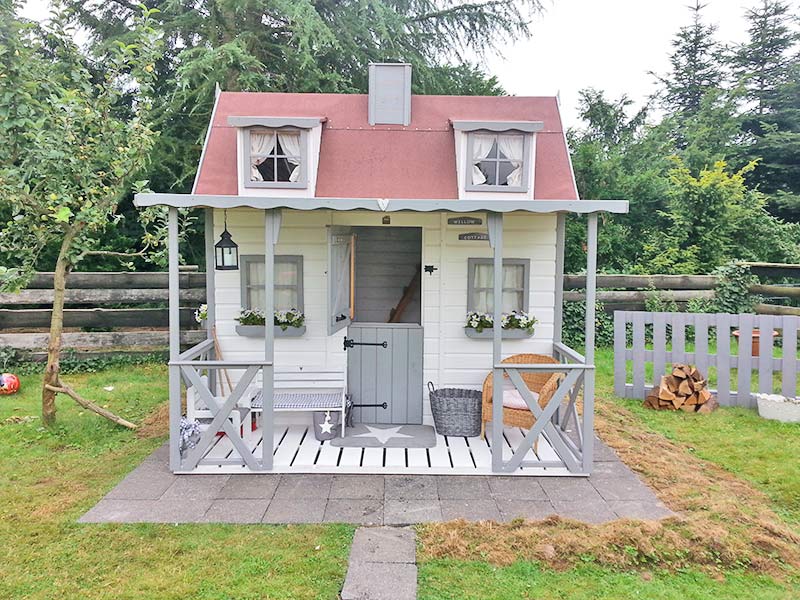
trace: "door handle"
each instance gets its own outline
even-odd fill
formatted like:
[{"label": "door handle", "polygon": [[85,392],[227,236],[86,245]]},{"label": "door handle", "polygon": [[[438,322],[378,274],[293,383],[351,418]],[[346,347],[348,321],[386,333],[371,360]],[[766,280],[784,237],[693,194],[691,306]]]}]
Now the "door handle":
[{"label": "door handle", "polygon": [[344,350],[358,346],[379,346],[384,348],[388,348],[388,342],[386,341],[376,343],[366,342],[357,342],[353,339],[347,338],[345,335],[343,345]]}]

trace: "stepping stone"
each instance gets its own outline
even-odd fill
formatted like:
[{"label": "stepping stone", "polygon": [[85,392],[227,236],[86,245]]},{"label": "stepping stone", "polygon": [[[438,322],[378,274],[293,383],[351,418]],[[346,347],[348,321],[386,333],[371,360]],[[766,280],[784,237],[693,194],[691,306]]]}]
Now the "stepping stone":
[{"label": "stepping stone", "polygon": [[361,528],[356,531],[350,555],[347,576],[340,596],[341,600],[416,600],[417,568],[415,561],[415,535],[413,530],[381,527],[379,528]]}]

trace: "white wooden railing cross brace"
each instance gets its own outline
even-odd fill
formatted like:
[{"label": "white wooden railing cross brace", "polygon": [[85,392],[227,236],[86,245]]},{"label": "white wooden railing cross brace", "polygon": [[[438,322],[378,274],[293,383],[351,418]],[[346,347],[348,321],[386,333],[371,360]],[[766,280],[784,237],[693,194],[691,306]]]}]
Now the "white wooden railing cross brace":
[{"label": "white wooden railing cross brace", "polygon": [[234,408],[245,392],[259,370],[259,365],[252,365],[248,367],[240,380],[224,403],[218,403],[215,397],[204,383],[195,368],[183,365],[181,370],[190,382],[199,396],[213,416],[210,426],[202,435],[198,443],[185,459],[183,467],[187,470],[194,469],[211,446],[217,433],[222,430],[228,436],[231,443],[236,448],[247,465],[254,470],[260,470],[260,465],[245,443],[240,433],[233,425],[228,418]]}]

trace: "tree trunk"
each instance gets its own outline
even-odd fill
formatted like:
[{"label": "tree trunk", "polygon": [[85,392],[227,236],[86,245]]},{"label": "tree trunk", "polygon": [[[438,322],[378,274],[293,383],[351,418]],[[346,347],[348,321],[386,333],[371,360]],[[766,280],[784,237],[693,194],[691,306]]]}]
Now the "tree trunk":
[{"label": "tree trunk", "polygon": [[77,232],[74,227],[66,232],[62,242],[54,272],[54,292],[47,360],[43,381],[42,396],[42,418],[45,426],[50,427],[55,423],[56,415],[56,392],[50,388],[59,386],[60,361],[63,327],[63,315],[66,281],[71,266],[68,256],[71,245]]}]

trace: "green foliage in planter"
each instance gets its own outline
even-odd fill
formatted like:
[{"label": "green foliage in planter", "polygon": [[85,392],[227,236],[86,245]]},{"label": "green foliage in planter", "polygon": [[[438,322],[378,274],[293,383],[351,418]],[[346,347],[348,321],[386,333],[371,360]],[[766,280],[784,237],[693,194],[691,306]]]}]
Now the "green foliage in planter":
[{"label": "green foliage in planter", "polygon": [[[583,350],[585,343],[585,317],[586,305],[584,301],[565,301],[563,305],[563,322],[562,339],[566,345],[578,351]],[[606,312],[602,303],[597,302],[595,306],[596,315],[595,320],[595,338],[597,347],[609,347],[613,345],[613,317]]]}]

